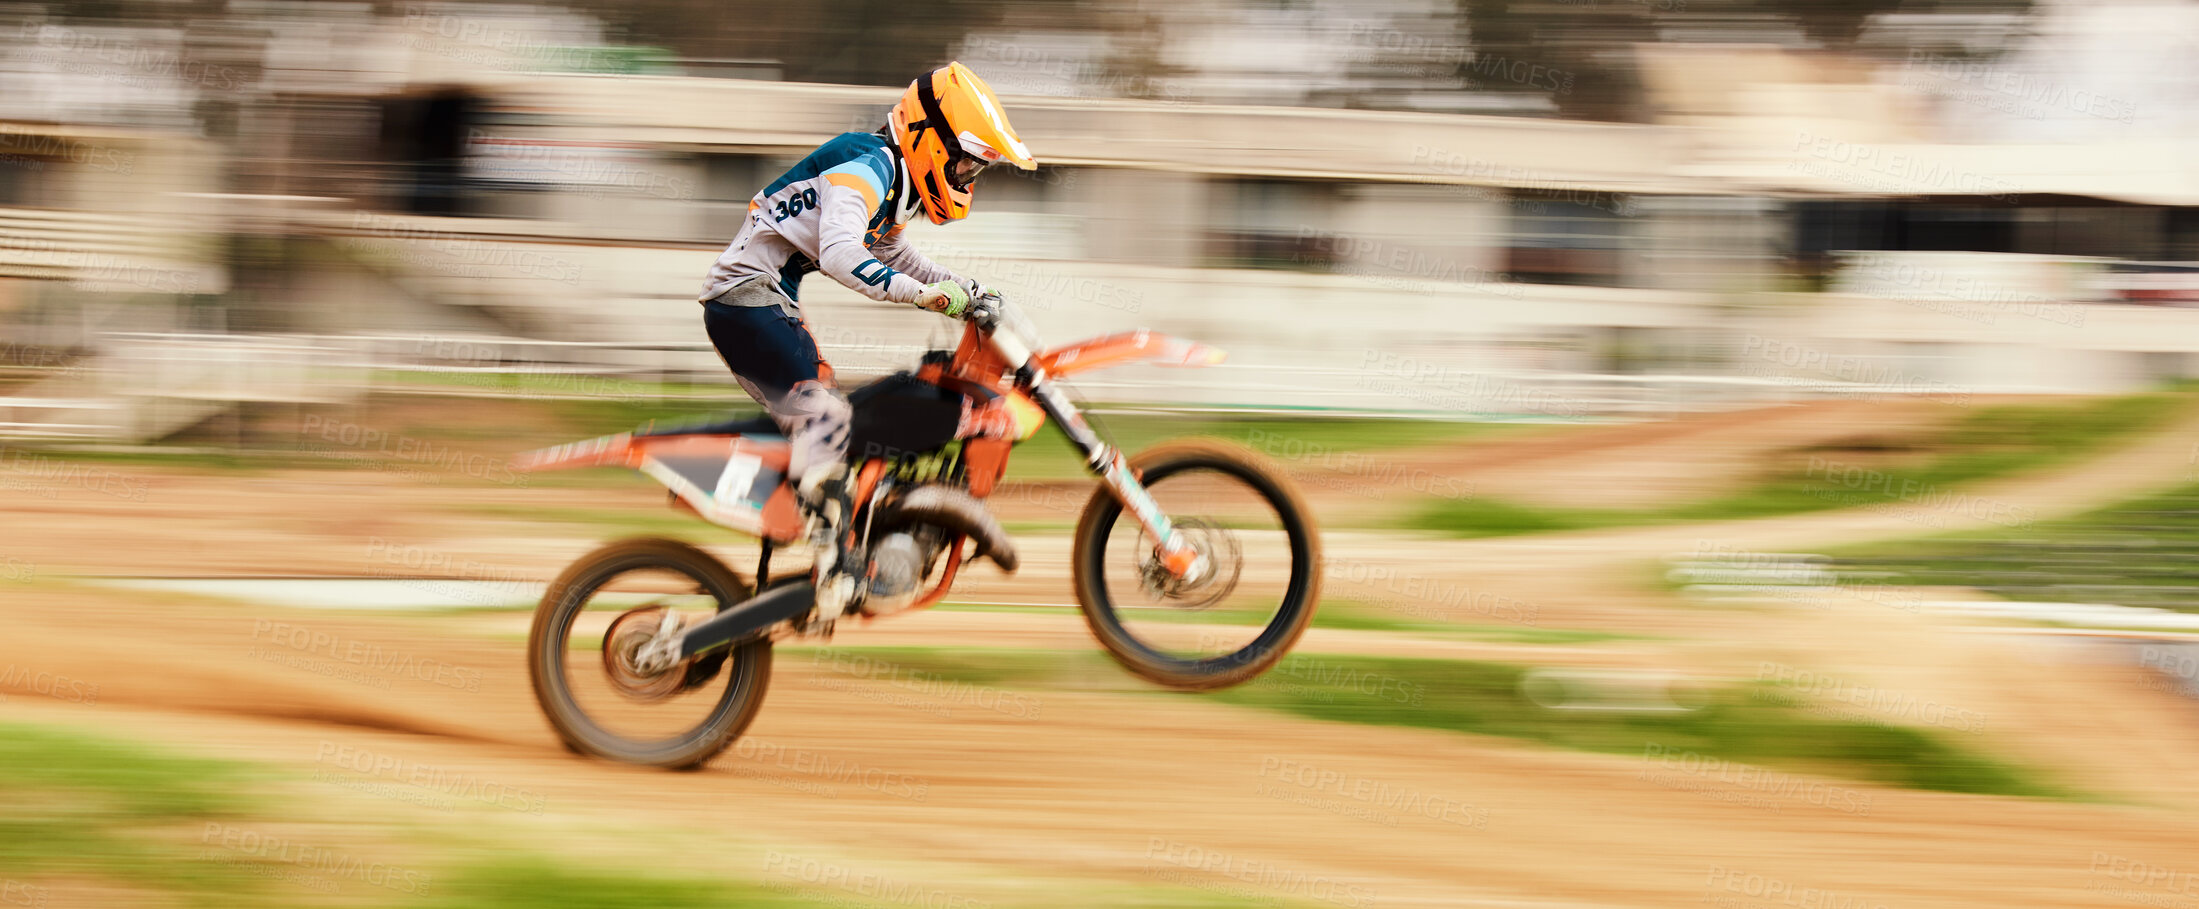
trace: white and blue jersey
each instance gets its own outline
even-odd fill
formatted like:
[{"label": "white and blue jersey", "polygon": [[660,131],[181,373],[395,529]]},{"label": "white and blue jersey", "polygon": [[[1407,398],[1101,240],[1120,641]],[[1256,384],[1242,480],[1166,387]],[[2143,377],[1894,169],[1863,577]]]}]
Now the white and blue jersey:
[{"label": "white and blue jersey", "polygon": [[929,283],[963,279],[919,254],[902,240],[902,228],[919,206],[897,149],[880,134],[849,132],[829,140],[752,198],[742,230],[715,263],[699,300],[710,301],[744,279],[765,276],[790,307],[798,302],[800,280],[810,271],[822,271],[847,286],[876,300],[911,303]]}]

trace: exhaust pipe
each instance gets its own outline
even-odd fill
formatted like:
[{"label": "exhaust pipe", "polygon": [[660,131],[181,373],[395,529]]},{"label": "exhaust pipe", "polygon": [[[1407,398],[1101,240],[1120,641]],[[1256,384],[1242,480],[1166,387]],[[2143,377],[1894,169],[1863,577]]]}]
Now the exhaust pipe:
[{"label": "exhaust pipe", "polygon": [[987,557],[1005,572],[1012,574],[1019,568],[1019,556],[1004,530],[981,502],[963,490],[944,485],[928,484],[909,490],[878,516],[877,523],[880,530],[892,530],[915,524],[934,524],[964,535],[972,540],[975,550],[970,558]]},{"label": "exhaust pipe", "polygon": [[722,610],[714,616],[681,632],[679,655],[684,659],[736,642],[743,642],[782,622],[799,618],[812,606],[816,592],[813,585],[806,581],[781,585]]}]

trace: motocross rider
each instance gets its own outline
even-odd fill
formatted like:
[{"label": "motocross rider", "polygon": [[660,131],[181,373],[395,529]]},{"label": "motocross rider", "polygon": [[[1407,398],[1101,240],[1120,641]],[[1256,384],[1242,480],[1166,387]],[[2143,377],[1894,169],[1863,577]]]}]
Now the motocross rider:
[{"label": "motocross rider", "polygon": [[991,90],[967,66],[951,63],[917,77],[890,111],[885,125],[873,133],[847,132],[824,143],[752,198],[743,228],[713,265],[700,297],[709,338],[745,390],[763,405],[791,442],[790,468],[813,542],[835,539],[848,510],[844,483],[851,411],[800,312],[799,287],[803,275],[815,270],[872,299],[910,304],[951,317],[963,314],[983,286],[931,261],[903,240],[903,227],[919,209],[937,225],[964,218],[971,212],[973,179],[988,166],[1002,160],[1028,171],[1037,163],[1009,124]]}]

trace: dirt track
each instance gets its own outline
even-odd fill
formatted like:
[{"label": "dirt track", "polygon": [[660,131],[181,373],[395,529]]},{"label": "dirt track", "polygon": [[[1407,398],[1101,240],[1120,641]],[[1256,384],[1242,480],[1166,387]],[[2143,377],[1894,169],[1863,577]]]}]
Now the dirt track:
[{"label": "dirt track", "polygon": [[[1351,533],[1331,534],[1329,595],[1377,600],[1408,578],[1474,589],[1450,617],[1487,624],[1599,628],[1670,636],[1671,640],[1574,647],[1457,643],[1469,656],[1554,662],[1609,661],[1730,677],[1791,665],[1916,694],[1981,716],[1975,740],[2108,801],[2023,800],[1917,792],[1787,774],[1745,776],[1634,756],[1593,755],[1427,731],[1320,723],[1121,686],[1018,694],[986,708],[847,674],[802,648],[783,648],[769,703],[747,742],[698,775],[643,771],[574,758],[557,746],[528,694],[517,641],[493,616],[356,617],[95,591],[45,582],[0,588],[0,661],[100,684],[97,705],[69,704],[11,689],[0,718],[98,726],[110,733],[376,784],[331,760],[334,749],[363,749],[480,776],[542,799],[543,817],[480,807],[461,816],[490,825],[552,825],[582,843],[598,828],[660,831],[713,862],[679,861],[678,870],[774,880],[773,855],[798,855],[895,876],[997,904],[1080,905],[1059,887],[1178,885],[1214,899],[1233,894],[1318,905],[1665,906],[2199,906],[2191,894],[2120,876],[2136,862],[2199,874],[2199,711],[2090,649],[1977,633],[1858,600],[1815,612],[1684,609],[1638,585],[1641,561],[1710,544],[1765,551],[1917,531],[1916,515],[1842,513],[1725,524],[1457,543]],[[620,498],[597,490],[409,487],[372,472],[206,475],[123,470],[146,490],[135,500],[76,485],[8,503],[0,550],[49,576],[68,571],[215,574],[367,574],[416,550],[473,570],[545,576],[589,541],[515,523],[450,517],[451,497],[602,508]],[[2185,419],[2174,431],[2092,464],[1974,491],[2043,516],[2178,480],[2199,420]],[[943,613],[835,642],[1089,648],[1067,617]],[[979,598],[1032,596],[1060,583],[1059,541],[1035,543],[1032,576],[1007,585],[979,576]],[[300,796],[372,815],[412,810],[320,781],[297,783]],[[1419,646],[1373,632],[1309,637],[1308,649],[1389,652]],[[339,650],[299,650],[283,643],[276,623],[309,628]],[[410,675],[338,658],[352,647],[402,657]]]},{"label": "dirt track", "polygon": [[[799,649],[785,649],[769,706],[746,745],[697,776],[639,771],[571,757],[556,746],[531,701],[511,643],[434,639],[401,620],[333,620],[282,610],[198,610],[156,614],[106,595],[58,594],[15,617],[0,659],[100,683],[96,709],[11,696],[5,713],[19,719],[101,723],[109,731],[374,783],[327,757],[340,746],[477,775],[541,798],[557,816],[680,830],[726,843],[727,869],[761,875],[756,843],[787,853],[809,850],[865,867],[867,853],[955,865],[999,866],[1010,875],[1243,884],[1196,868],[1216,853],[1328,882],[1375,905],[1690,905],[1727,894],[1709,888],[1730,869],[1888,905],[2115,905],[2087,889],[2114,882],[2092,869],[2095,852],[2176,866],[2199,840],[2187,790],[2152,808],[1955,796],[1779,776],[1750,781],[1632,758],[1578,754],[1439,733],[1310,723],[1158,694],[1049,692],[997,709],[948,704],[945,716],[890,684],[842,675]],[[2086,723],[2055,732],[2092,742],[2111,732],[2127,781],[2190,776],[2195,730],[2172,721],[2180,704],[2139,690],[2129,669],[2052,663],[2052,695],[2005,692],[1986,709],[1994,725],[2046,716]],[[336,662],[271,644],[262,622],[300,623],[331,637],[479,673],[478,692],[382,672],[389,689],[323,677],[265,656]],[[893,775],[880,789],[838,781],[816,768],[852,765]],[[85,628],[123,629],[96,646],[84,643]],[[1275,883],[1275,896],[1318,896]],[[1353,799],[1363,780],[1383,796]],[[2131,701],[2127,711],[2098,711],[2108,701]],[[342,799],[325,784],[309,794]]]}]

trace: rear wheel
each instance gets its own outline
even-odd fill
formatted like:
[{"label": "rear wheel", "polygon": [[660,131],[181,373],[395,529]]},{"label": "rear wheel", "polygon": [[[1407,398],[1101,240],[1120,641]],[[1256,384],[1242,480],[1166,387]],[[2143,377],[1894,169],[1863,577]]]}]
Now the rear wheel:
[{"label": "rear wheel", "polygon": [[1086,506],[1078,527],[1072,560],[1075,588],[1088,625],[1112,657],[1132,672],[1159,684],[1188,689],[1220,688],[1251,680],[1278,662],[1311,622],[1318,596],[1319,542],[1313,518],[1284,474],[1254,452],[1221,441],[1195,440],[1161,446],[1133,457],[1129,463],[1155,501],[1207,560],[1208,571],[1186,583],[1159,566],[1152,539],[1106,488],[1098,491]]},{"label": "rear wheel", "polygon": [[769,681],[772,650],[767,638],[651,673],[638,670],[634,659],[641,646],[663,630],[693,624],[752,596],[751,587],[715,557],[691,545],[667,539],[633,539],[610,544],[579,559],[550,586],[536,612],[528,648],[530,675],[538,702],[566,745],[576,751],[624,762],[673,768],[698,767],[732,743],[760,709]]}]

